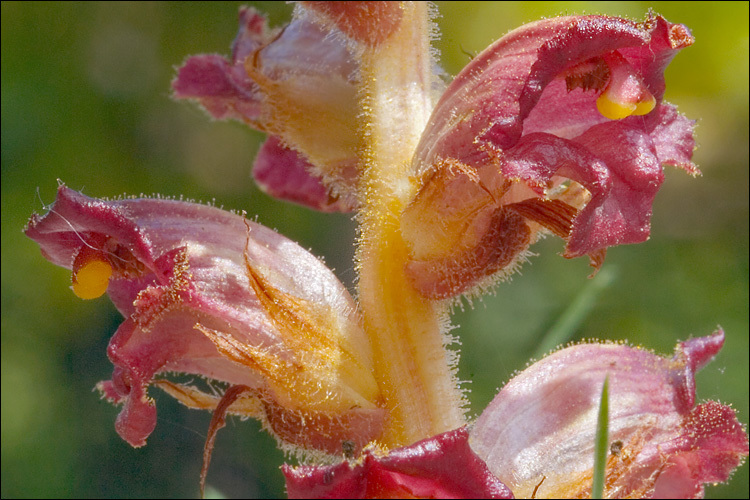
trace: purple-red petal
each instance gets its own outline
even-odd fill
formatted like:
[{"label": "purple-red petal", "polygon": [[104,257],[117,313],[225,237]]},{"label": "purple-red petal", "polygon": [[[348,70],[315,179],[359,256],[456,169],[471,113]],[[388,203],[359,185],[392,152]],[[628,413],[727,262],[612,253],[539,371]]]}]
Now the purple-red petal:
[{"label": "purple-red petal", "polygon": [[202,55],[190,57],[180,69],[172,85],[175,97],[195,100],[216,119],[236,119],[271,136],[259,153],[254,173],[262,188],[271,195],[323,211],[350,211],[356,204],[355,186],[358,161],[357,114],[355,81],[358,76],[356,65],[342,37],[336,36],[313,20],[314,15],[301,8],[296,11],[295,19],[281,30],[270,30],[264,17],[251,8],[240,8],[240,30],[232,46],[232,55],[230,61],[218,55]]},{"label": "purple-red petal", "polygon": [[392,450],[383,457],[371,450],[366,451],[363,458],[356,463],[345,462],[330,466],[303,466],[294,468],[287,465],[282,467],[287,483],[288,498],[513,498],[511,491],[493,475],[471,449],[468,443],[469,432],[463,427],[424,440],[409,446]]},{"label": "purple-red petal", "polygon": [[262,146],[257,155],[253,168],[253,175],[257,185],[265,192],[272,197],[300,204],[313,209],[324,212],[351,212],[356,206],[356,201],[352,196],[338,197],[332,196],[329,189],[325,187],[321,179],[311,174],[313,167],[301,154],[284,146],[277,136],[270,136]]},{"label": "purple-red petal", "polygon": [[493,44],[470,62],[456,77],[437,104],[418,149],[417,167],[420,171],[432,165],[437,158],[452,157],[462,159],[479,152],[482,143],[487,142],[502,150],[511,146],[522,136],[525,119],[540,100],[547,85],[567,68],[616,49],[629,46],[647,44],[650,35],[633,22],[617,18],[598,16],[572,16],[548,19],[528,24],[511,32]]},{"label": "purple-red petal", "polygon": [[235,119],[240,121],[255,123],[259,118],[262,110],[261,97],[255,85],[245,72],[244,59],[274,38],[275,32],[269,29],[265,17],[253,9],[244,7],[239,10],[240,27],[239,32],[232,45],[232,53],[231,62],[219,55],[202,55],[189,58],[178,71],[178,75],[172,83],[176,98],[196,99],[215,119]]},{"label": "purple-red petal", "polygon": [[234,119],[240,121],[254,121],[258,119],[261,113],[260,97],[242,68],[232,67],[223,57],[216,55],[201,55],[190,57],[179,70],[177,76],[172,85],[177,98],[197,99],[209,114],[215,119]]}]

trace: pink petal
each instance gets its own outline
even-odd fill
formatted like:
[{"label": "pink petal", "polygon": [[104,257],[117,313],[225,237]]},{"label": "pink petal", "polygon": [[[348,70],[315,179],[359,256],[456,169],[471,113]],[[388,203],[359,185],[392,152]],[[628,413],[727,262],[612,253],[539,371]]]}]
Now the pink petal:
[{"label": "pink petal", "polygon": [[683,421],[678,437],[672,441],[661,445],[659,452],[669,457],[665,465],[661,465],[661,472],[654,484],[653,498],[704,498],[704,484],[709,483],[713,484],[727,481],[733,470],[740,465],[748,453],[748,441],[745,427],[737,421],[734,409],[713,401],[709,401],[694,408]]},{"label": "pink petal", "polygon": [[274,38],[275,32],[271,31],[264,16],[251,8],[242,7],[239,12],[240,22],[240,30],[233,44],[231,63],[219,55],[202,55],[189,58],[180,69],[172,85],[177,98],[197,99],[206,110],[216,119],[233,119],[252,123],[259,119],[261,111],[261,97],[256,87],[244,70],[244,59]]},{"label": "pink petal", "polygon": [[[115,402],[125,404],[116,424],[119,434],[134,446],[142,446],[156,423],[156,413],[145,391],[157,374],[165,372],[184,372],[263,391],[268,421],[274,420],[272,413],[290,409],[281,388],[251,361],[246,365],[218,350],[218,337],[251,356],[255,349],[275,363],[298,362],[303,373],[307,354],[284,338],[279,326],[257,297],[250,278],[248,265],[274,287],[276,296],[297,302],[298,308],[313,307],[320,314],[335,316],[342,331],[325,328],[334,349],[342,348],[355,357],[356,388],[371,378],[368,344],[360,329],[355,304],[344,286],[317,258],[286,238],[240,216],[205,205],[158,199],[126,199],[114,201],[94,200],[61,185],[55,204],[46,216],[33,216],[25,233],[39,243],[45,257],[60,266],[72,268],[75,256],[85,244],[103,250],[114,270],[107,292],[126,319],[110,342],[108,354],[115,367],[112,380],[99,385],[104,395]],[[342,411],[361,411],[368,415],[369,428],[376,436],[384,415],[364,400],[354,405],[359,390],[340,386],[335,377],[313,381],[314,391],[331,390],[326,402],[336,401],[337,387],[343,391],[340,410],[325,403],[316,408],[314,399],[290,408],[296,412],[306,410],[308,419],[330,419]],[[331,430],[329,421],[323,441],[329,449],[331,436],[348,435],[346,429]],[[315,429],[305,438],[315,446]],[[336,364],[327,359],[328,369],[336,371]],[[304,388],[296,387],[291,390],[304,396]],[[350,416],[361,432],[363,424]]]},{"label": "pink petal", "polygon": [[[523,123],[523,134],[539,131],[546,131],[565,138],[570,138],[580,134],[589,127],[607,121],[598,112],[593,104],[597,96],[596,92],[585,92],[580,89],[568,91],[564,79],[556,78],[547,84],[537,102]],[[638,25],[643,40],[649,42],[632,45],[618,45],[617,50],[639,74],[652,94],[661,102],[665,91],[664,71],[669,63],[680,50],[692,44],[693,40],[685,26],[668,22],[659,15],[648,19],[644,25]],[[608,18],[615,23],[625,23],[624,29],[630,21],[612,18]],[[542,69],[541,60],[537,65]],[[688,152],[692,156],[692,147]]]},{"label": "pink petal", "polygon": [[377,46],[388,38],[393,32],[397,30],[402,18],[402,8],[398,3],[375,1],[345,2],[319,1],[305,1],[301,3],[305,8],[315,12],[327,23],[332,24],[354,42],[369,46]]},{"label": "pink petal", "polygon": [[288,498],[514,498],[510,490],[488,471],[486,466],[471,450],[468,444],[469,433],[464,427],[427,439],[406,447],[392,450],[386,456],[379,456],[371,450],[366,451],[363,459],[354,464],[346,461],[334,466],[305,466],[294,468],[287,465],[282,467],[287,483]]},{"label": "pink petal", "polygon": [[202,55],[189,58],[179,70],[173,86],[177,98],[195,99],[216,119],[237,119],[272,136],[259,153],[254,175],[269,194],[322,211],[351,211],[356,203],[355,188],[359,144],[356,132],[357,107],[355,81],[357,68],[343,40],[335,36],[305,15],[305,9],[299,9],[296,18],[281,30],[269,30],[264,17],[249,8],[240,8],[240,29],[234,43],[230,62],[218,55]]},{"label": "pink petal", "polygon": [[660,118],[650,123],[653,128],[650,132],[659,162],[664,165],[668,165],[684,169],[688,173],[692,175],[699,175],[700,171],[691,159],[696,146],[693,136],[693,130],[695,122],[678,113],[674,105],[664,104],[656,108]]},{"label": "pink petal", "polygon": [[587,132],[571,141],[540,133],[524,136],[518,144],[508,152],[508,161],[503,169],[511,177],[518,172],[517,164],[523,165],[524,173],[534,184],[543,185],[557,175],[577,181],[591,192],[591,199],[574,221],[566,250],[566,256],[573,257],[589,254],[609,246],[646,241],[649,234],[652,202],[663,180],[663,174],[649,137],[637,128],[631,128],[621,121],[604,123],[590,128]]},{"label": "pink petal", "polygon": [[322,212],[351,212],[356,206],[356,200],[351,196],[346,196],[342,198],[332,196],[319,177],[315,177],[310,173],[313,168],[311,164],[299,153],[283,146],[277,136],[270,136],[262,146],[255,161],[253,168],[253,176],[258,186],[265,192],[275,198],[297,203]]},{"label": "pink petal", "polygon": [[748,452],[747,436],[730,408],[711,402],[695,407],[695,372],[717,354],[724,341],[724,333],[720,330],[711,336],[690,340],[679,344],[672,359],[663,358],[643,350],[622,345],[584,344],[563,349],[530,366],[505,386],[480,416],[471,432],[471,446],[493,471],[518,496],[529,496],[537,485],[539,497],[572,497],[590,492],[595,430],[601,389],[605,376],[609,375],[610,442],[619,441],[622,446],[608,458],[605,496],[613,497],[694,496],[702,493],[703,483],[724,480]]},{"label": "pink petal", "polygon": [[223,57],[216,55],[201,55],[189,58],[179,70],[178,75],[172,85],[175,92],[175,97],[198,99],[207,112],[215,119],[234,119],[240,121],[256,121],[261,113],[260,97],[242,68],[233,68]]}]

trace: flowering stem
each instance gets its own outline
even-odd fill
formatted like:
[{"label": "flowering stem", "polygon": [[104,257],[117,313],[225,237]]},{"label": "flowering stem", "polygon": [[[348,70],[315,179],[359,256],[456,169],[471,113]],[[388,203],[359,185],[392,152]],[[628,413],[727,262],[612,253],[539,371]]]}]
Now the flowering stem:
[{"label": "flowering stem", "polygon": [[387,427],[381,440],[385,446],[405,445],[463,425],[462,399],[449,359],[442,330],[446,321],[444,306],[424,298],[413,288],[404,271],[409,251],[401,236],[400,214],[417,187],[410,175],[412,157],[433,105],[431,97],[432,61],[429,49],[429,21],[426,3],[416,2],[405,5],[399,29],[380,45],[365,48],[361,58],[362,87],[359,96],[365,124],[360,133],[365,167],[360,180],[360,238],[357,256],[359,275],[359,299],[364,318],[366,331],[373,345],[376,376],[384,399],[383,404],[390,412]]}]

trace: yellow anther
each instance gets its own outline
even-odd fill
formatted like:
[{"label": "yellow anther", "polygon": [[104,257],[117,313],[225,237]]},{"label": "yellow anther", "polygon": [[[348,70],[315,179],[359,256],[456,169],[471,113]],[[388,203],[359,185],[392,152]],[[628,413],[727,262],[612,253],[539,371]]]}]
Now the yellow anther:
[{"label": "yellow anther", "polygon": [[619,120],[627,117],[635,113],[638,107],[636,103],[618,102],[611,100],[606,92],[597,99],[596,103],[598,111],[606,118],[613,120]]},{"label": "yellow anther", "polygon": [[106,292],[110,278],[112,274],[112,266],[107,262],[102,260],[94,259],[85,264],[73,274],[73,281],[72,288],[74,293],[81,299],[91,299],[98,298]]},{"label": "yellow anther", "polygon": [[654,109],[656,105],[656,101],[654,97],[649,93],[649,98],[640,102],[636,103],[636,108],[633,112],[634,115],[645,115],[649,113]]},{"label": "yellow anther", "polygon": [[656,100],[643,81],[641,76],[627,61],[622,55],[615,51],[603,57],[609,69],[607,86],[598,98],[596,103],[598,111],[605,117],[612,120],[619,120],[632,115],[645,115],[651,112],[656,106]]}]

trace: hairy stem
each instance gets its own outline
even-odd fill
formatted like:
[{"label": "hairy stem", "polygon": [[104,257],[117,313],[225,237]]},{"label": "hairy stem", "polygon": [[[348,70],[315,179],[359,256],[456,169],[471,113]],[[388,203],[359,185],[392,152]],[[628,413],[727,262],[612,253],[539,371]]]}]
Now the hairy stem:
[{"label": "hairy stem", "polygon": [[382,44],[365,50],[361,57],[362,85],[360,100],[365,125],[361,132],[365,168],[360,181],[360,239],[357,256],[359,269],[359,298],[366,329],[373,346],[377,379],[384,399],[383,404],[390,412],[389,422],[382,440],[386,446],[404,445],[464,425],[462,400],[445,345],[445,306],[422,297],[412,286],[404,273],[409,251],[401,236],[400,214],[417,188],[410,174],[412,157],[433,105],[431,94],[432,63],[429,46],[429,20],[426,3],[406,3],[399,29]]}]

